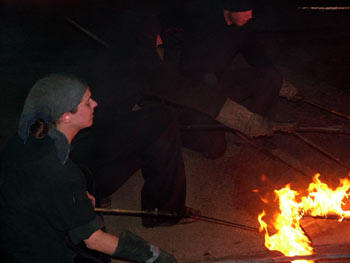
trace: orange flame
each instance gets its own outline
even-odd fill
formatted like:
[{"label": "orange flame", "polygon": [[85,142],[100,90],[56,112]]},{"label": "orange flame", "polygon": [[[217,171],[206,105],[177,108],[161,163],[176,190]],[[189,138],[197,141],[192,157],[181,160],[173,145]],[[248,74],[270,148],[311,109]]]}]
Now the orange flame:
[{"label": "orange flame", "polygon": [[[327,214],[337,214],[341,220],[345,217],[350,217],[350,211],[344,211],[341,206],[344,205],[343,199],[349,197],[350,179],[341,179],[339,187],[333,190],[319,180],[320,174],[316,174],[313,178],[313,182],[308,187],[309,196],[302,196],[300,202],[296,201],[296,197],[300,194],[298,192],[290,189],[290,185],[286,185],[285,188],[274,191],[279,201],[279,206],[280,212],[272,224],[276,231],[274,235],[269,235],[267,224],[262,218],[266,215],[264,210],[258,217],[260,225],[260,232],[265,231],[265,245],[268,249],[282,252],[285,256],[310,255],[314,253],[311,242],[303,231],[300,225],[300,219],[306,214],[313,216],[327,216]],[[312,261],[298,260],[292,262],[314,262]]]},{"label": "orange flame", "polygon": [[327,216],[327,214],[334,214],[338,215],[341,220],[346,217],[350,217],[350,211],[344,211],[341,206],[344,205],[343,199],[348,197],[349,195],[350,183],[349,179],[345,178],[340,180],[340,186],[334,190],[330,189],[327,184],[323,183],[319,180],[320,174],[316,174],[313,179],[313,183],[310,183],[308,190],[310,196],[306,197],[302,197],[301,206],[304,211],[304,213],[309,214],[312,216]]}]

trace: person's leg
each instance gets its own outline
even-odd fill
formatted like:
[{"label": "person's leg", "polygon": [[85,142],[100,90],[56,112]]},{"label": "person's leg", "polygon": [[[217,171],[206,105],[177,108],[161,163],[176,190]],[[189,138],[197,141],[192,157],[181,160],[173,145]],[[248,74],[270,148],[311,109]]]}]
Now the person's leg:
[{"label": "person's leg", "polygon": [[175,117],[170,112],[159,112],[154,118],[152,125],[158,121],[162,122],[166,117],[168,124],[165,131],[143,151],[141,156],[142,164],[142,172],[145,182],[142,191],[142,209],[155,209],[179,212],[183,211],[185,205],[186,193],[186,182],[184,164],[182,155],[181,142]]},{"label": "person's leg", "polygon": [[80,166],[90,171],[93,175],[93,185],[91,178],[87,182],[90,186],[93,186],[94,193],[92,193],[96,198],[97,203],[114,193],[141,167],[139,157],[135,150],[131,150],[130,152],[123,154],[119,145],[122,145],[121,140],[116,131],[118,129],[100,123],[90,129],[81,132],[73,142],[73,149],[71,153],[72,160]]},{"label": "person's leg", "polygon": [[[76,162],[90,166],[94,173],[96,184],[96,190],[98,198],[103,198],[115,192],[141,166],[145,182],[142,192],[142,209],[154,209],[154,208],[178,211],[184,208],[186,186],[185,181],[185,174],[180,141],[176,123],[169,110],[163,107],[153,107],[155,108],[144,109],[126,114],[117,118],[113,121],[100,122],[77,138],[73,155]],[[87,144],[90,140],[91,147],[80,147]],[[90,152],[89,156],[83,156]]]},{"label": "person's leg", "polygon": [[177,109],[179,113],[179,124],[185,127],[180,133],[183,146],[190,149],[194,151],[200,152],[205,157],[209,159],[216,159],[224,155],[226,148],[226,142],[225,131],[213,130],[206,130],[186,129],[186,126],[206,125],[217,124],[219,123],[208,115],[192,109],[185,107],[178,107]]},{"label": "person's leg", "polygon": [[[211,116],[194,108],[187,107],[183,104],[184,100],[183,97],[174,103],[176,96],[172,96],[173,100],[172,102],[168,101],[163,101],[157,97],[146,96],[140,101],[140,105],[152,105],[150,104],[159,105],[165,104],[173,109],[176,115],[180,130],[180,137],[183,146],[194,151],[201,153],[205,157],[209,159],[216,159],[222,156],[226,150],[226,139],[224,131],[216,130],[203,130],[197,129],[196,125],[206,125],[219,124]],[[178,96],[178,98],[185,96],[191,96],[193,89],[198,92],[197,95],[193,95],[192,100],[197,102],[191,106],[201,105],[200,108],[205,108],[209,109],[212,105],[205,106],[211,100],[206,99],[207,95],[215,95],[210,97],[213,105],[218,109],[214,111],[219,111],[219,107],[220,103],[215,103],[217,93],[213,92],[206,94],[207,88],[203,85],[201,90],[196,87],[190,86],[192,91],[188,90],[188,93],[184,88],[183,92],[183,96]],[[168,85],[168,92],[171,93],[170,88]]]}]

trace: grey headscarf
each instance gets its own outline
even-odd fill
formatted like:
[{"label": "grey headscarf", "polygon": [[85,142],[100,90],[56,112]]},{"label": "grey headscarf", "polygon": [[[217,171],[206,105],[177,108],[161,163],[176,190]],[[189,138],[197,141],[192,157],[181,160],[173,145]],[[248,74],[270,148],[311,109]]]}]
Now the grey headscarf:
[{"label": "grey headscarf", "polygon": [[36,120],[40,118],[46,123],[50,124],[56,121],[61,117],[63,113],[68,112],[75,108],[81,101],[87,89],[87,85],[79,79],[73,76],[61,74],[52,74],[37,81],[31,89],[27,97],[20,117],[18,133],[21,138],[26,142],[30,128]]},{"label": "grey headscarf", "polygon": [[68,157],[70,149],[70,146],[65,136],[55,128],[54,123],[56,121],[61,117],[63,113],[73,110],[81,101],[88,87],[83,81],[73,76],[61,74],[52,74],[37,81],[31,89],[26,99],[20,118],[18,131],[18,135],[26,142],[29,134],[30,127],[39,119],[50,125],[49,135],[55,142],[59,158],[64,165]]}]

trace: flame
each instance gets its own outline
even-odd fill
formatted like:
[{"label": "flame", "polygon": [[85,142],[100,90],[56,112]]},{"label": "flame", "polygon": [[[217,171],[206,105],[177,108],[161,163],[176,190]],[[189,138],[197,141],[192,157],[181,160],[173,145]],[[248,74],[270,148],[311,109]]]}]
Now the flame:
[{"label": "flame", "polygon": [[343,199],[348,197],[349,195],[350,182],[347,178],[340,180],[340,186],[334,190],[330,189],[327,184],[323,183],[319,180],[320,174],[316,174],[313,179],[313,183],[310,184],[308,190],[310,196],[303,197],[301,202],[302,204],[301,206],[305,213],[314,216],[327,216],[327,214],[335,214],[339,216],[340,222],[343,218],[350,217],[350,211],[344,211],[341,206],[344,205]]},{"label": "flame", "polygon": [[[279,201],[279,207],[280,211],[276,216],[272,223],[273,228],[277,231],[273,235],[269,235],[267,223],[262,219],[266,214],[264,210],[259,214],[258,219],[260,226],[260,231],[265,233],[265,245],[268,249],[282,252],[285,256],[308,255],[314,254],[311,242],[302,229],[300,225],[300,220],[304,215],[319,216],[326,216],[330,214],[337,214],[341,220],[346,217],[350,217],[350,211],[345,211],[341,208],[344,204],[343,200],[349,196],[350,180],[346,178],[340,180],[340,186],[334,190],[329,188],[327,184],[323,183],[319,180],[320,174],[316,174],[313,178],[313,182],[308,186],[308,196],[303,196],[297,202],[296,197],[300,195],[298,192],[291,189],[289,184],[283,188],[274,192]],[[314,261],[296,260],[295,263],[308,262]],[[265,198],[263,201],[266,202]]]}]

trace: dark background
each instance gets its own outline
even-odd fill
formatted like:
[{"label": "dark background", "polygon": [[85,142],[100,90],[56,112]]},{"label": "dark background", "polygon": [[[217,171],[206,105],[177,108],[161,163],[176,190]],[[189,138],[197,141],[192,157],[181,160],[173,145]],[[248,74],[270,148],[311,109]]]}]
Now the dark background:
[{"label": "dark background", "polygon": [[[133,1],[99,1],[93,0],[79,1],[75,0],[51,1],[37,0],[33,1],[7,0],[1,0],[0,11],[0,71],[1,105],[2,123],[15,125],[25,97],[32,84],[39,78],[51,71],[51,65],[57,62],[66,50],[99,49],[104,48],[98,43],[72,27],[65,19],[66,16],[73,18],[83,26],[108,42],[113,34],[113,27],[104,21],[110,14],[130,4]],[[312,91],[319,95],[322,84],[326,84],[340,91],[348,91],[350,78],[349,78],[350,10],[338,11],[306,10],[299,10],[299,6],[350,6],[350,1],[341,1],[331,0],[327,1],[263,0],[257,0],[257,7],[254,14],[257,21],[257,29],[266,48],[273,60],[287,78],[297,81],[300,88]],[[170,1],[157,1],[163,5],[170,5]],[[66,8],[60,7],[65,3],[70,3],[70,7]],[[5,127],[5,131],[11,130]]]}]

